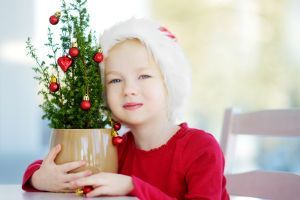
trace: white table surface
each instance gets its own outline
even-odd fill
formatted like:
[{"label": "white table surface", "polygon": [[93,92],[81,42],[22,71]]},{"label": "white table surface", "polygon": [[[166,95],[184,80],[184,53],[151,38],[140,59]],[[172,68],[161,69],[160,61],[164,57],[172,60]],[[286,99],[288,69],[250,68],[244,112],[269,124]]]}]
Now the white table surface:
[{"label": "white table surface", "polygon": [[63,200],[84,200],[88,199],[93,200],[118,200],[137,200],[137,198],[135,197],[124,196],[112,197],[101,197],[87,198],[79,196],[78,195],[77,197],[75,193],[60,193],[40,192],[25,192],[21,189],[21,185],[7,184],[0,184],[0,199],[7,200]]}]

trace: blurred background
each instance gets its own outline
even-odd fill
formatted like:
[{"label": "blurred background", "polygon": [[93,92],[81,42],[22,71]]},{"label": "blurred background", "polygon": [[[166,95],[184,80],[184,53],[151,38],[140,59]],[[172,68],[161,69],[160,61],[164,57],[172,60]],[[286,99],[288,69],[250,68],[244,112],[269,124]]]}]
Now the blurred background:
[{"label": "blurred background", "polygon": [[[132,17],[149,17],[158,21],[172,31],[177,37],[191,63],[193,88],[185,118],[189,125],[211,132],[219,141],[224,111],[229,107],[236,107],[243,111],[254,111],[267,108],[285,108],[300,107],[300,0],[191,0],[187,1],[173,0],[112,0],[108,1],[100,0],[88,0],[88,11],[90,15],[91,28],[99,34],[105,29],[117,22]],[[30,36],[37,49],[42,51],[43,45],[47,40],[48,18],[60,8],[60,0],[44,1],[33,0],[23,1],[13,0],[7,1],[1,0],[0,14],[1,18],[0,25],[1,29],[0,34],[0,184],[21,183],[23,172],[32,161],[43,158],[47,153],[49,146],[50,131],[46,121],[41,120],[42,112],[38,106],[42,99],[37,95],[38,85],[33,78],[34,74],[32,70],[34,63],[30,58],[26,57],[25,44],[26,38]],[[237,155],[239,161],[234,170],[239,171],[257,168],[300,172],[300,141],[293,138],[285,140],[280,139],[268,140],[244,136],[238,139]],[[286,146],[287,141],[293,143]]]}]

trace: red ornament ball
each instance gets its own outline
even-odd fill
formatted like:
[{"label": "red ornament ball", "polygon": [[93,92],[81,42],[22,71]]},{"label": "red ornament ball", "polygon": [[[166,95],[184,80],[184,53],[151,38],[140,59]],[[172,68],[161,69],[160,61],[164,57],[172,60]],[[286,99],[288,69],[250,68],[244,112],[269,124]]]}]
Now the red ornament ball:
[{"label": "red ornament ball", "polygon": [[49,90],[52,92],[55,92],[59,90],[59,84],[55,82],[51,82],[49,86]]},{"label": "red ornament ball", "polygon": [[101,52],[97,52],[97,54],[96,52],[93,58],[93,60],[97,63],[101,63],[103,60],[103,54]]},{"label": "red ornament ball", "polygon": [[89,100],[84,100],[82,101],[80,107],[81,105],[81,109],[86,111],[90,109],[91,108],[91,104]]},{"label": "red ornament ball", "polygon": [[117,122],[113,124],[113,129],[116,131],[120,130],[121,126],[121,123]]},{"label": "red ornament ball", "polygon": [[55,16],[57,15],[52,15],[51,17],[50,15],[49,22],[53,25],[59,24],[58,23],[59,21],[59,17]]},{"label": "red ornament ball", "polygon": [[112,139],[113,146],[114,145],[118,145],[122,143],[123,142],[123,138],[120,136],[114,136]]},{"label": "red ornament ball", "polygon": [[86,194],[92,191],[93,189],[93,187],[91,186],[84,186],[82,190],[83,190],[83,194]]},{"label": "red ornament ball", "polygon": [[79,54],[79,49],[77,47],[73,47],[69,49],[69,55],[72,57],[77,57]]}]

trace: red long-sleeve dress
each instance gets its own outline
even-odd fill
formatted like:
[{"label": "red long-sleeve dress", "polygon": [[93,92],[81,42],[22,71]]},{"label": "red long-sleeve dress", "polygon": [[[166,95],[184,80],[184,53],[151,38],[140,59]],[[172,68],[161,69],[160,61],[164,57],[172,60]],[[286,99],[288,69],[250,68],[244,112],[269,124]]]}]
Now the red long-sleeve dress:
[{"label": "red long-sleeve dress", "polygon": [[[224,166],[224,161],[223,154],[217,142],[213,136],[201,130],[189,128],[186,123],[182,123],[177,133],[171,137],[167,143],[158,148],[153,149],[149,151],[139,150],[135,145],[133,135],[129,132],[123,136],[124,142],[118,147],[119,165],[119,173],[131,176],[133,180],[134,188],[129,195],[133,195],[143,200],[189,199],[224,200],[229,199],[226,189],[226,181],[223,174]],[[30,185],[29,181],[32,175],[40,166],[43,161],[39,160],[30,165],[25,172],[23,179],[23,183],[22,188],[26,191],[37,191]]]}]

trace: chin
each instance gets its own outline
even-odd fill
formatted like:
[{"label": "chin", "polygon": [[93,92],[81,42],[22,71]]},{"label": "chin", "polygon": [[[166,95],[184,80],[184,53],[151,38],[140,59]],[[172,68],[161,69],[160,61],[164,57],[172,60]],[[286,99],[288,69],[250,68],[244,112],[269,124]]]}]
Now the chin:
[{"label": "chin", "polygon": [[144,123],[144,120],[140,119],[127,118],[124,120],[120,120],[122,124],[123,124],[128,127],[140,125],[140,124]]}]

